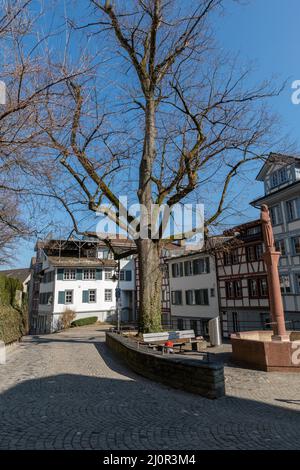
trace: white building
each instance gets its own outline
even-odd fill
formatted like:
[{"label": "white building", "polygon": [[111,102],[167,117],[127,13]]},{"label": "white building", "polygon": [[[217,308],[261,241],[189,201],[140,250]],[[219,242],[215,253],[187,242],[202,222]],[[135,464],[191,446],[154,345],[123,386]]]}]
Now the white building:
[{"label": "white building", "polygon": [[219,316],[219,310],[216,269],[214,256],[206,252],[191,252],[191,253],[168,259],[169,286],[171,297],[171,316],[173,328],[180,329],[193,329],[196,335],[208,336],[208,321]]},{"label": "white building", "polygon": [[[116,288],[120,294],[119,304],[121,316],[121,320],[126,321],[135,318],[135,283],[134,262],[132,257],[120,260],[119,264],[113,259],[113,255],[103,242],[97,242],[90,240],[70,241],[62,240],[51,240],[38,243],[36,247],[37,255],[33,269],[33,282],[31,300],[30,316],[31,332],[36,333],[46,333],[56,331],[59,327],[61,316],[66,309],[72,310],[76,315],[76,319],[95,316],[102,322],[116,320],[116,313],[117,303]],[[128,242],[121,239],[114,242],[114,249],[121,251],[128,251]],[[117,272],[120,267],[120,274]]]},{"label": "white building", "polygon": [[286,325],[288,329],[300,329],[300,158],[292,156],[282,155],[271,153],[269,157],[261,169],[256,179],[260,181],[264,182],[265,195],[257,199],[250,204],[258,208],[263,204],[267,204],[269,208],[271,217],[277,250],[282,252],[279,265],[279,269],[281,280],[281,288],[283,299],[286,321]]}]

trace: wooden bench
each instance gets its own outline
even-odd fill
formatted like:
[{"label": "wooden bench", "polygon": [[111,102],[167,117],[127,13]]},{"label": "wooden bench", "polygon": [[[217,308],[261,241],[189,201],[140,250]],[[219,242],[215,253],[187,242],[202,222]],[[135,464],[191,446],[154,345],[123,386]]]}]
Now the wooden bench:
[{"label": "wooden bench", "polygon": [[[209,353],[205,351],[197,351],[197,345],[201,340],[195,338],[194,330],[177,330],[177,331],[153,333],[148,333],[143,335],[143,340],[148,346],[150,348],[158,350],[162,350],[163,353],[175,348],[179,348],[179,352],[182,353],[182,349],[188,344],[192,344],[192,350],[200,353],[207,357],[207,360],[209,360]],[[173,346],[174,347],[170,348],[164,345],[164,343],[169,340],[173,342]]]}]

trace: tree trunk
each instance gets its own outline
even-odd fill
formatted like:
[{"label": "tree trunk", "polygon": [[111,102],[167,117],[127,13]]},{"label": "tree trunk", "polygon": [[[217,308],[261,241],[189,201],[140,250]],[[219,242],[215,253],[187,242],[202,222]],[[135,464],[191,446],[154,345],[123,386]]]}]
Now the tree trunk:
[{"label": "tree trunk", "polygon": [[145,112],[145,132],[144,139],[143,154],[140,166],[139,183],[138,195],[140,204],[146,209],[145,213],[141,212],[140,224],[148,238],[141,238],[137,241],[140,283],[140,301],[139,320],[140,330],[144,332],[155,332],[161,330],[161,295],[162,279],[160,267],[160,244],[158,240],[152,240],[150,226],[152,211],[152,179],[151,181],[153,163],[155,158],[156,150],[155,101],[152,96],[147,98]]},{"label": "tree trunk", "polygon": [[161,299],[162,273],[160,267],[160,244],[149,239],[138,241],[139,280],[140,281],[139,316],[139,330],[146,333],[161,331]]}]

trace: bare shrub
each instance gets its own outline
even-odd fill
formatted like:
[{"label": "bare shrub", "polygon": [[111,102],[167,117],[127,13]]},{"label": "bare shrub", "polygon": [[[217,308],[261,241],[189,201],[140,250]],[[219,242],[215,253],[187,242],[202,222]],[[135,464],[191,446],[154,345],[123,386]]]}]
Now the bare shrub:
[{"label": "bare shrub", "polygon": [[67,309],[61,314],[59,322],[60,329],[66,329],[70,327],[72,322],[76,317],[76,313],[72,310],[71,309]]}]

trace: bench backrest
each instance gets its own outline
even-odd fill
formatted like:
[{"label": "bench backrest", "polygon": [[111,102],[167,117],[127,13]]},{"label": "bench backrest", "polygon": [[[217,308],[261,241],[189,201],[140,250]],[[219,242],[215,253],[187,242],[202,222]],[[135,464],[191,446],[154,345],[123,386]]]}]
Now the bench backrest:
[{"label": "bench backrest", "polygon": [[143,334],[143,341],[147,343],[151,343],[154,342],[171,340],[186,339],[190,339],[195,338],[195,335],[194,330],[178,330],[178,331],[154,333]]}]

